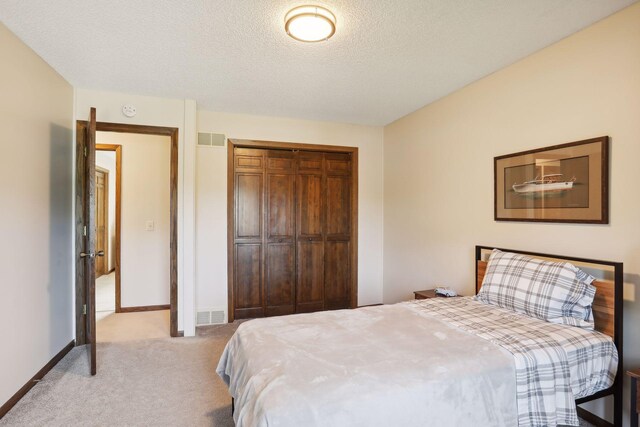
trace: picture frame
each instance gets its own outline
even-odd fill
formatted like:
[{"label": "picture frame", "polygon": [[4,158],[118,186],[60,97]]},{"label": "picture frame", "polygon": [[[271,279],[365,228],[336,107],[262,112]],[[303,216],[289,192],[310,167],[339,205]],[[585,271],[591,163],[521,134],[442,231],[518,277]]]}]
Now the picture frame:
[{"label": "picture frame", "polygon": [[515,221],[602,224],[609,224],[609,168],[609,136],[595,138],[494,157],[494,220],[499,221]]}]

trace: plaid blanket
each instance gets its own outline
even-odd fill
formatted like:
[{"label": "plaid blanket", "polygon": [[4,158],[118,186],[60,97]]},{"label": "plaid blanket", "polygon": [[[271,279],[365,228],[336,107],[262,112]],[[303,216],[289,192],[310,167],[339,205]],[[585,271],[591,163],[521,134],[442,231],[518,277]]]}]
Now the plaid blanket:
[{"label": "plaid blanket", "polygon": [[555,426],[559,424],[578,426],[579,422],[576,410],[575,399],[591,395],[609,387],[613,384],[618,364],[618,354],[612,339],[601,333],[567,325],[550,323],[508,310],[484,304],[469,297],[457,298],[436,298],[406,302],[423,313],[496,344],[509,351],[514,356],[519,426]]}]

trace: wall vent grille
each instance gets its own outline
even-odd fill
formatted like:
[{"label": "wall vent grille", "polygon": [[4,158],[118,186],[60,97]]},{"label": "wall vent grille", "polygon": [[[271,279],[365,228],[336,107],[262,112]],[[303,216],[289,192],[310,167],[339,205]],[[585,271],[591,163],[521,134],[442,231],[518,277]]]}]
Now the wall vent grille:
[{"label": "wall vent grille", "polygon": [[196,325],[206,325],[210,324],[210,312],[208,311],[204,311],[200,312],[197,312],[196,323]]},{"label": "wall vent grille", "polygon": [[225,314],[224,310],[212,310],[210,311],[198,311],[196,314],[196,326],[211,325],[216,324],[220,324],[224,323],[225,319]]},{"label": "wall vent grille", "polygon": [[224,323],[225,319],[225,315],[224,311],[220,310],[216,310],[218,311],[211,311],[211,324],[220,324]]},{"label": "wall vent grille", "polygon": [[224,134],[206,133],[198,132],[198,145],[202,146],[225,147],[226,137]]}]

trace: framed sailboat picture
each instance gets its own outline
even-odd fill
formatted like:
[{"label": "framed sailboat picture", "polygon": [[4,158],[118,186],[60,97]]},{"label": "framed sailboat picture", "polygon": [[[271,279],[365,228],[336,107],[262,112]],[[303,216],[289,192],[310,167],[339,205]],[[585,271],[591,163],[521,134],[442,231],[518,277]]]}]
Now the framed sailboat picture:
[{"label": "framed sailboat picture", "polygon": [[608,168],[609,136],[595,138],[506,155],[494,157],[494,217],[496,221],[521,221],[607,224],[609,220],[608,215]]}]

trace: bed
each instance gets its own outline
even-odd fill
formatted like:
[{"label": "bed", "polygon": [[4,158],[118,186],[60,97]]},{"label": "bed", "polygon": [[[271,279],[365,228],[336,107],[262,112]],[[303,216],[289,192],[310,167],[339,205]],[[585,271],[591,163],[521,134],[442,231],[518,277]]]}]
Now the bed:
[{"label": "bed", "polygon": [[[237,426],[412,426],[455,426],[473,424],[477,426],[502,426],[578,425],[576,404],[610,395],[614,395],[614,424],[620,425],[622,418],[621,362],[622,358],[622,264],[501,249],[507,253],[547,260],[562,261],[606,269],[614,280],[596,280],[590,283],[596,291],[587,313],[572,318],[572,322],[591,317],[595,330],[540,319],[471,297],[418,300],[390,305],[258,319],[242,323],[227,345],[218,364],[217,372],[229,387],[234,402],[234,419]],[[490,295],[492,280],[485,281],[485,275],[495,277],[497,261],[483,258],[495,248],[476,246],[477,297]],[[597,418],[582,409],[580,415],[591,420]]]}]

